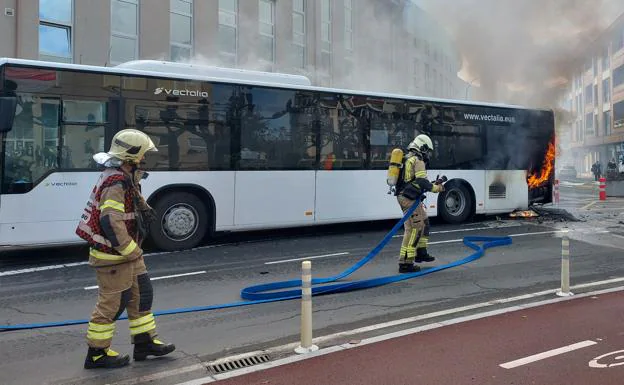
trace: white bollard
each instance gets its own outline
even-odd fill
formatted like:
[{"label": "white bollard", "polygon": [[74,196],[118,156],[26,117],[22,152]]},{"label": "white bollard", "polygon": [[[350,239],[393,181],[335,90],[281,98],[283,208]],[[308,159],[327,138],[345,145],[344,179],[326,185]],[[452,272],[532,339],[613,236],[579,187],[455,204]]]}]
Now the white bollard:
[{"label": "white bollard", "polygon": [[318,346],[312,344],[312,310],[311,265],[311,261],[302,261],[302,284],[301,307],[301,339],[300,346],[295,349],[295,352],[299,354],[303,354],[315,351],[319,349]]},{"label": "white bollard", "polygon": [[570,290],[570,286],[569,282],[570,278],[570,260],[569,241],[569,237],[565,231],[562,237],[562,248],[561,252],[562,256],[561,275],[561,289],[557,291],[556,295],[561,296],[571,296],[574,294]]}]

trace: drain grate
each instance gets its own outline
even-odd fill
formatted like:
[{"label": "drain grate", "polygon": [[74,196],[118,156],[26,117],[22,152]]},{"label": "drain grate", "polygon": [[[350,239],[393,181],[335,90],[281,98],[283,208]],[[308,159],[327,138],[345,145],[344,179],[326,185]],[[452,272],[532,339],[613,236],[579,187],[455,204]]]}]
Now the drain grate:
[{"label": "drain grate", "polygon": [[209,368],[214,374],[218,374],[233,370],[239,369],[252,366],[270,361],[270,356],[267,354],[262,354],[238,359],[210,365]]}]

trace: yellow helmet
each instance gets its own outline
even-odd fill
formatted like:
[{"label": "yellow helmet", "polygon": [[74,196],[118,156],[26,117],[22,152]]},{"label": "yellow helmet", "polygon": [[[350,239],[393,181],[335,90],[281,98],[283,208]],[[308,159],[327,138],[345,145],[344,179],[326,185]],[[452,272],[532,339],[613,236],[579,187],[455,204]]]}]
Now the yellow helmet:
[{"label": "yellow helmet", "polygon": [[158,151],[150,137],[143,132],[135,129],[125,129],[116,133],[112,140],[111,146],[108,155],[109,155],[123,161],[134,163],[139,163],[147,151]]}]

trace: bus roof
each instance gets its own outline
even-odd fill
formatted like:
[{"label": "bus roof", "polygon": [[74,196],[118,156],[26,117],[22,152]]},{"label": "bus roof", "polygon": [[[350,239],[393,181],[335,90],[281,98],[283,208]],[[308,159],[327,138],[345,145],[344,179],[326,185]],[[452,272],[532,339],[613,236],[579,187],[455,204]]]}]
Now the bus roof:
[{"label": "bus roof", "polygon": [[447,99],[378,92],[370,92],[355,90],[313,86],[308,78],[304,76],[218,67],[150,60],[137,60],[110,67],[42,61],[26,59],[6,58],[0,58],[0,66],[9,64],[14,65],[36,67],[51,69],[83,71],[87,72],[178,79],[204,81],[285,88],[290,89],[329,92],[372,97],[401,99],[491,107],[517,109],[551,111],[547,109],[530,108],[526,106],[455,99]]}]

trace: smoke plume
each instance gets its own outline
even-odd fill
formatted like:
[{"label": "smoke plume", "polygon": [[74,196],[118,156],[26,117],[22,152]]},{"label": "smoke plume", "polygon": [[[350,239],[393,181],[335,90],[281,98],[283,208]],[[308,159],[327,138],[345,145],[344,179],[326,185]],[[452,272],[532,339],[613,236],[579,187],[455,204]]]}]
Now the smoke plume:
[{"label": "smoke plume", "polygon": [[478,98],[482,100],[551,108],[555,108],[564,92],[568,89],[571,78],[580,68],[592,43],[624,9],[624,3],[616,0],[423,0],[421,5],[453,34],[457,50],[463,58],[463,73],[468,82],[474,81],[479,87]]}]

